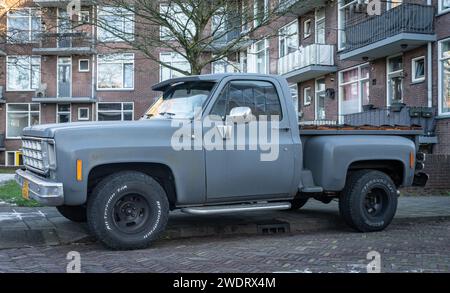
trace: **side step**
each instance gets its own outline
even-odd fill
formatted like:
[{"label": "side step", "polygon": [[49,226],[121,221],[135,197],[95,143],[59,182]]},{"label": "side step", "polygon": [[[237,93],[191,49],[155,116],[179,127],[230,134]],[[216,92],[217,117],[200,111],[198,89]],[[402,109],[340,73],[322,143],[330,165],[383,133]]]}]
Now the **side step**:
[{"label": "side step", "polygon": [[291,204],[287,202],[282,202],[280,203],[268,203],[246,204],[225,205],[219,206],[215,206],[195,207],[185,208],[181,209],[182,212],[195,215],[204,215],[223,214],[244,212],[253,211],[259,211],[282,210],[286,210],[291,208]]},{"label": "side step", "polygon": [[321,193],[323,192],[323,188],[315,185],[312,173],[310,170],[303,170],[301,174],[301,175],[303,186],[299,188],[299,192],[304,193]]}]

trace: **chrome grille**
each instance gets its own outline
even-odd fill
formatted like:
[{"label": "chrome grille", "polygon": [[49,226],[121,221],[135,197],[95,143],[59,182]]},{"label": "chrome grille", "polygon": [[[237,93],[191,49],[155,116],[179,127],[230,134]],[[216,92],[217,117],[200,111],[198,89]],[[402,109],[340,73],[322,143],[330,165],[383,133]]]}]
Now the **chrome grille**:
[{"label": "chrome grille", "polygon": [[43,173],[45,172],[45,166],[43,149],[44,145],[43,144],[43,140],[39,139],[23,138],[22,141],[22,149],[23,161],[26,168]]}]

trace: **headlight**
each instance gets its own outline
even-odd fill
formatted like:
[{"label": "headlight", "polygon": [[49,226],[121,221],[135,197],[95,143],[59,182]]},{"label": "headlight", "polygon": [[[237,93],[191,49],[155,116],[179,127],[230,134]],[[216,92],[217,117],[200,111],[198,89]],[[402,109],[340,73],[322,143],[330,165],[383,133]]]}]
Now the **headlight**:
[{"label": "headlight", "polygon": [[30,168],[37,172],[45,174],[52,170],[56,170],[56,163],[55,144],[53,140],[36,139],[28,138],[24,138],[22,142],[22,150],[24,162],[25,166]]}]

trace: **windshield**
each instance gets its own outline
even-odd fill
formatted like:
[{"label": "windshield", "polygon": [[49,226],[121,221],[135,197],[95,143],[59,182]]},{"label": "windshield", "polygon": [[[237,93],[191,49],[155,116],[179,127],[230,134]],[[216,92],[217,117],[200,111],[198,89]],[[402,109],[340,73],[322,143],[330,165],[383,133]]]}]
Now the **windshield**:
[{"label": "windshield", "polygon": [[147,118],[152,119],[170,118],[171,119],[191,119],[196,115],[195,111],[198,109],[202,109],[213,88],[216,83],[210,82],[187,82],[183,83],[175,84],[165,91],[162,98],[161,98],[151,107],[147,113]]}]

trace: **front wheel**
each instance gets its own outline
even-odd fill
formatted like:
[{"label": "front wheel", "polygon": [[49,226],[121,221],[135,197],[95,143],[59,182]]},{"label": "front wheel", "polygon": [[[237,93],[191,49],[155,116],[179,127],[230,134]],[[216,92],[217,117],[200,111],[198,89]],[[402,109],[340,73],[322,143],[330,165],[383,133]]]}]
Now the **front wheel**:
[{"label": "front wheel", "polygon": [[169,211],[169,204],[165,191],[158,182],[151,177],[143,173],[131,171],[126,171],[111,175],[101,181],[89,198],[87,210],[87,218],[89,227],[93,234],[104,244],[110,248],[123,250],[147,248],[154,240],[158,239],[161,234],[165,229],[167,223]]},{"label": "front wheel", "polygon": [[340,213],[346,223],[351,227],[360,232],[374,232],[384,230],[392,221],[396,213],[398,200],[397,189],[391,178],[383,172],[371,170],[361,170],[353,173],[348,177],[346,185],[341,195],[339,202]]}]

